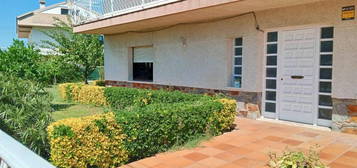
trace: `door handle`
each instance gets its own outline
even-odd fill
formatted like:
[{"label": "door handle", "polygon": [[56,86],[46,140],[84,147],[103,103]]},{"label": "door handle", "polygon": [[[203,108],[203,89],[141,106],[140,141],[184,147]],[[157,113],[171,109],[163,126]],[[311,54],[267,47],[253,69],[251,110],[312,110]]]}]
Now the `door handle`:
[{"label": "door handle", "polygon": [[303,79],[304,77],[305,76],[301,76],[295,75],[290,77],[293,79]]}]

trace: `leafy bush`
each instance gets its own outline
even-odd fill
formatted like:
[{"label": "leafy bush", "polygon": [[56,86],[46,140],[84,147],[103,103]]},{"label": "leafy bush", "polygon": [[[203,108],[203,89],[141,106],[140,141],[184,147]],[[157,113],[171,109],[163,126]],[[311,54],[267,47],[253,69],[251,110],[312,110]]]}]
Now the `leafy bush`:
[{"label": "leafy bush", "polygon": [[60,97],[68,101],[71,101],[72,99],[72,94],[73,86],[78,85],[80,84],[74,83],[62,83],[64,84],[59,84],[58,86]]},{"label": "leafy bush", "polygon": [[[181,145],[195,137],[203,135],[217,135],[230,128],[236,115],[235,106],[235,101],[220,100],[226,104],[223,104],[218,101],[206,101],[199,101],[164,104],[159,103],[148,105],[144,107],[136,107],[128,108],[124,110],[120,110],[116,112],[117,121],[122,127],[124,132],[128,138],[124,141],[129,153],[129,157],[131,160],[135,160],[150,156],[159,152],[165,151],[175,145]],[[219,114],[226,114],[230,119],[224,119],[225,116]],[[232,116],[234,116],[232,121]]]},{"label": "leafy bush", "polygon": [[311,148],[307,154],[304,153],[299,151],[293,151],[289,150],[282,152],[284,153],[280,156],[279,157],[276,153],[272,153],[269,155],[270,157],[269,167],[274,168],[324,168],[326,167],[321,161],[318,154],[314,149],[315,148]]},{"label": "leafy bush", "polygon": [[97,80],[96,82],[95,80],[95,85],[98,86],[105,86],[105,81],[103,80]]},{"label": "leafy bush", "polygon": [[104,93],[108,103],[112,108],[117,109],[124,109],[131,106],[144,106],[149,104],[162,103],[173,103],[182,102],[195,101],[203,99],[209,100],[213,100],[213,97],[206,96],[198,94],[191,94],[183,93],[179,91],[174,91],[154,90],[140,89],[121,87],[109,87],[105,89]]},{"label": "leafy bush", "polygon": [[46,128],[52,120],[51,117],[51,108],[50,104],[51,98],[48,93],[45,92],[43,88],[36,83],[0,73],[0,128],[31,149],[44,157],[48,157],[49,150]]},{"label": "leafy bush", "polygon": [[0,51],[0,71],[9,74],[11,74],[20,78],[27,79],[37,79],[41,78],[43,70],[44,69],[40,69],[41,56],[40,51],[35,49],[34,46],[28,45],[27,45],[22,41],[18,40],[14,40],[12,45],[6,50],[2,51]]},{"label": "leafy bush", "polygon": [[67,56],[61,55],[42,55],[42,61],[41,59],[40,69],[42,69],[44,73],[42,73],[43,82],[45,82],[49,84],[54,84],[68,82],[77,82],[81,81],[82,77],[82,74],[81,67],[79,67],[72,62],[66,61],[65,58]]},{"label": "leafy bush", "polygon": [[26,44],[22,41],[18,40],[14,40],[12,45],[5,50],[0,50],[0,71],[8,73],[20,78],[32,80],[46,85],[58,82],[77,81],[78,77],[82,75],[78,66],[71,63],[62,59],[64,56],[60,56],[42,55],[40,50],[36,49],[35,46]]},{"label": "leafy bush", "polygon": [[[95,86],[76,84],[64,84],[60,86],[62,95],[69,100],[91,103],[98,102],[80,101],[86,96],[98,98],[98,93],[94,94],[87,94],[95,88],[100,88],[104,92],[103,96],[99,96],[107,101],[104,105],[110,105],[115,112],[116,120],[126,138],[122,141],[131,161],[143,158],[167,150],[176,145],[181,145],[195,137],[209,135],[217,135],[231,128],[236,115],[236,100],[223,99],[197,94],[189,94],[176,91],[171,92],[167,91],[148,90],[120,87],[116,87],[106,88]],[[64,127],[59,127],[55,134],[66,135],[71,135],[71,131],[62,131],[69,129]],[[87,136],[87,132],[83,132],[82,136]],[[84,156],[75,155],[77,159]],[[95,138],[92,143],[97,143]],[[88,86],[88,91],[85,91]]]},{"label": "leafy bush", "polygon": [[80,93],[74,101],[85,104],[103,105],[106,105],[106,99],[104,96],[104,87],[98,86],[93,86],[85,85],[81,87],[78,93]]},{"label": "leafy bush", "polygon": [[62,98],[67,100],[85,104],[104,105],[106,105],[106,99],[104,95],[104,87],[96,86],[86,85],[75,83],[66,83],[64,84],[60,84],[59,87],[59,91]]},{"label": "leafy bush", "polygon": [[218,128],[218,130],[222,131],[226,131],[231,130],[235,119],[237,115],[236,104],[236,100],[229,99],[223,98],[225,99],[221,99],[217,100],[222,104],[223,104],[223,109],[214,113],[214,117],[212,122],[215,123],[216,126],[214,127]]},{"label": "leafy bush", "polygon": [[106,113],[108,114],[97,115],[86,117],[61,120],[51,124],[48,128],[50,144],[51,146],[51,157],[52,163],[58,167],[67,168],[71,168],[75,167],[79,168],[92,167],[102,167],[100,168],[118,167],[127,161],[128,155],[123,145],[123,140],[125,137],[121,130],[120,126],[116,122],[113,113]]}]

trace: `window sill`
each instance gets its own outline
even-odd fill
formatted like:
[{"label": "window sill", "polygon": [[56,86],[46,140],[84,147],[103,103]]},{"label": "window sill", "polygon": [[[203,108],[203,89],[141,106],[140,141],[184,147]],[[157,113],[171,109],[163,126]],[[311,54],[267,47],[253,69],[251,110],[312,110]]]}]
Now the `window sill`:
[{"label": "window sill", "polygon": [[241,88],[231,87],[225,87],[226,90],[233,91],[245,91]]},{"label": "window sill", "polygon": [[135,83],[148,84],[152,84],[155,82],[151,81],[139,81],[133,80],[129,80],[126,82]]}]

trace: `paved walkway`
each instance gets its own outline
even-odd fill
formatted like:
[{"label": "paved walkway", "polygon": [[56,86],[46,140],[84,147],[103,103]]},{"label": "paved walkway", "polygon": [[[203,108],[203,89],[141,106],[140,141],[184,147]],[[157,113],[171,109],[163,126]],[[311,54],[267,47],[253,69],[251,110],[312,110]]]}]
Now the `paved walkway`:
[{"label": "paved walkway", "polygon": [[320,156],[324,163],[328,164],[332,168],[357,168],[357,136],[353,135],[318,130],[281,124],[245,119],[237,119],[238,130],[216,137],[209,141],[201,144],[201,146],[193,149],[159,154],[156,156],[137,161],[122,167],[124,168],[261,168],[266,167],[269,152],[280,152],[287,147],[291,149],[298,149],[306,151],[312,146],[319,144]]}]

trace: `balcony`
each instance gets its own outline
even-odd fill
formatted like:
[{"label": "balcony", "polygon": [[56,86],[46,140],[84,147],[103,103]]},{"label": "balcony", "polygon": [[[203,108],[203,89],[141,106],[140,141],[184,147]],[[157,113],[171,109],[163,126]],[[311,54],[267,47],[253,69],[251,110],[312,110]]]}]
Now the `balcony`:
[{"label": "balcony", "polygon": [[29,149],[14,139],[1,130],[0,131],[0,168],[55,168],[55,166],[54,166],[41,157],[34,153]]},{"label": "balcony", "polygon": [[71,15],[73,19],[75,25],[79,25],[85,23],[103,19],[138,11],[163,5],[179,1],[182,0],[68,0],[71,11]]}]

